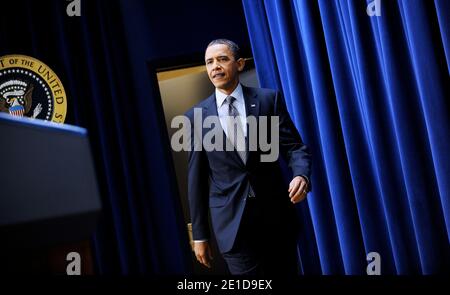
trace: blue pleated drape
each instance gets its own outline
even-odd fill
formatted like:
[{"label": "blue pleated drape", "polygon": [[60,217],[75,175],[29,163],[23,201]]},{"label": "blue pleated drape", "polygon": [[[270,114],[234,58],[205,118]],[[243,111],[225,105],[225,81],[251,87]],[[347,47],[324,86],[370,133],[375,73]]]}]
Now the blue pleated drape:
[{"label": "blue pleated drape", "polygon": [[313,154],[313,190],[306,201],[297,207],[303,225],[299,241],[299,256],[304,274],[366,274],[367,254],[375,251],[381,255],[381,274],[432,274],[450,271],[450,127],[449,54],[450,0],[381,0],[381,16],[367,16],[366,7],[374,0],[322,0],[264,1],[243,0],[244,8],[259,80],[262,87],[276,88],[283,91],[290,114]]},{"label": "blue pleated drape", "polygon": [[[157,64],[166,67],[165,61],[185,63],[185,58],[198,53],[202,55],[207,44],[213,39],[224,36],[237,41],[245,48],[248,40],[242,6],[238,0],[224,6],[207,0],[198,0],[193,3],[185,1],[109,0],[81,1],[81,16],[69,17],[66,12],[67,6],[74,1],[51,0],[15,0],[2,2],[0,22],[0,56],[11,54],[24,54],[37,58],[53,69],[60,78],[66,90],[68,103],[66,123],[82,126],[88,130],[102,198],[103,211],[91,243],[96,273],[129,275],[140,274],[189,274],[193,272],[193,262],[188,233],[180,202],[176,177],[156,73]],[[205,25],[232,13],[234,17],[234,23],[215,23],[214,27]]]}]

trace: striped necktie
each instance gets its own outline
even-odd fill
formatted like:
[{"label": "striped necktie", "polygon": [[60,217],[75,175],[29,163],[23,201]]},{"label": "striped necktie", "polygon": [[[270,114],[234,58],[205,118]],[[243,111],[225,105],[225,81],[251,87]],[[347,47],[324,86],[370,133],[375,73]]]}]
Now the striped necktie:
[{"label": "striped necktie", "polygon": [[226,99],[228,106],[228,115],[229,115],[227,124],[228,136],[231,142],[236,149],[240,157],[244,163],[246,163],[247,155],[245,139],[245,136],[243,131],[243,127],[241,121],[239,117],[239,113],[237,109],[233,104],[236,98],[232,96],[228,96]]},{"label": "striped necktie", "polygon": [[[233,104],[236,98],[232,96],[228,96],[226,99],[228,106],[228,115],[229,115],[227,124],[228,136],[232,144],[235,146],[238,153],[244,164],[245,164],[248,156],[245,137],[241,121],[239,117],[239,113],[237,109]],[[249,193],[248,198],[254,198],[255,194],[253,189],[251,185],[249,187]]]}]

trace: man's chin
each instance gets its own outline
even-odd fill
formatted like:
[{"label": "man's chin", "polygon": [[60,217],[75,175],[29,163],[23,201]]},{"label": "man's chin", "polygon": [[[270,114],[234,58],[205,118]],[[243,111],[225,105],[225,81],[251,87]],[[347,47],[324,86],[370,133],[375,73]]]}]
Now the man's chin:
[{"label": "man's chin", "polygon": [[214,81],[213,84],[216,87],[214,88],[220,89],[226,91],[230,90],[235,88],[237,84],[232,83],[234,82],[224,81]]},{"label": "man's chin", "polygon": [[213,82],[213,84],[215,87],[216,88],[221,89],[226,88],[227,84],[228,83],[219,82],[215,81],[217,82]]}]

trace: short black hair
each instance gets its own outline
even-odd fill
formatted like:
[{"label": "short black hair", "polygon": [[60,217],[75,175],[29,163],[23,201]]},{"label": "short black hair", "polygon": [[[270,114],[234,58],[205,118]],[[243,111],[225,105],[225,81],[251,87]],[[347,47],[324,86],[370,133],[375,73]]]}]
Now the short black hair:
[{"label": "short black hair", "polygon": [[238,45],[234,42],[230,40],[221,38],[223,39],[216,39],[210,42],[207,47],[208,48],[213,45],[219,44],[223,44],[228,46],[228,47],[231,51],[236,61],[240,59],[238,58],[241,58],[240,53],[240,49]]}]

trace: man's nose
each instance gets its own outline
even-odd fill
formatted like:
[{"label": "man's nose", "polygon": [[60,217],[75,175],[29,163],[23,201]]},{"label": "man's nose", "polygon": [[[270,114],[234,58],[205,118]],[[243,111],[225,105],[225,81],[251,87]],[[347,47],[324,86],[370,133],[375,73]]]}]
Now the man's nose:
[{"label": "man's nose", "polygon": [[216,69],[220,69],[221,67],[220,63],[217,61],[215,61],[213,65],[213,68]]}]

